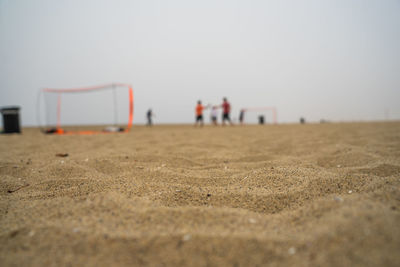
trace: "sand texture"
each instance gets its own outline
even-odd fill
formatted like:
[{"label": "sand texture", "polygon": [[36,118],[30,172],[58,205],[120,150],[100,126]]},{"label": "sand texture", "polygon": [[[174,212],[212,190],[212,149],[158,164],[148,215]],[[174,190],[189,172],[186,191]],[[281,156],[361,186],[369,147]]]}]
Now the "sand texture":
[{"label": "sand texture", "polygon": [[[45,136],[36,129],[24,129],[23,135],[0,135],[0,266],[355,266],[400,266],[400,122],[383,123],[360,123],[215,127],[195,128],[191,126],[156,126],[151,128],[136,126],[129,134],[105,134],[89,136]],[[60,153],[69,153],[66,157],[55,156]]]}]

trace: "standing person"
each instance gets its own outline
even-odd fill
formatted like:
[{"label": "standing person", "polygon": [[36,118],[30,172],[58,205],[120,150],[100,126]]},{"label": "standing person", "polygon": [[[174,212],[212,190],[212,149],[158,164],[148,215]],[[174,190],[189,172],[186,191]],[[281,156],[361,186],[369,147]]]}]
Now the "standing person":
[{"label": "standing person", "polygon": [[200,126],[202,126],[204,125],[203,116],[203,111],[205,108],[202,104],[200,100],[197,103],[195,110],[196,116],[195,126],[197,126],[200,122]]},{"label": "standing person", "polygon": [[221,106],[223,109],[222,124],[225,125],[225,120],[229,121],[229,122],[232,126],[233,124],[230,118],[230,113],[231,107],[229,102],[228,102],[226,97],[224,98],[223,99],[223,104]]},{"label": "standing person", "polygon": [[240,124],[243,125],[244,119],[244,117],[245,109],[241,109],[240,111],[239,118]]},{"label": "standing person", "polygon": [[152,118],[153,116],[152,109],[149,109],[146,114],[147,120],[147,126],[152,126]]},{"label": "standing person", "polygon": [[211,120],[212,124],[216,126],[218,125],[217,120],[217,115],[218,113],[217,108],[219,107],[215,106],[212,106],[211,113]]}]

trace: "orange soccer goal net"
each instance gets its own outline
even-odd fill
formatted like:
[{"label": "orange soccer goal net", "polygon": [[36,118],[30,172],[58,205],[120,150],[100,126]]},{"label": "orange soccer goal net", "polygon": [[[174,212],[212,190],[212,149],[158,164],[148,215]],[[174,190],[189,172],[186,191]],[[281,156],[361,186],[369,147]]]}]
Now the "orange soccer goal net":
[{"label": "orange soccer goal net", "polygon": [[128,132],[132,126],[134,105],[134,99],[132,86],[128,84],[114,83],[105,85],[82,88],[61,89],[47,88],[41,89],[38,94],[37,113],[38,123],[41,129],[44,133],[48,133],[61,135],[70,134],[90,134],[120,132]]}]

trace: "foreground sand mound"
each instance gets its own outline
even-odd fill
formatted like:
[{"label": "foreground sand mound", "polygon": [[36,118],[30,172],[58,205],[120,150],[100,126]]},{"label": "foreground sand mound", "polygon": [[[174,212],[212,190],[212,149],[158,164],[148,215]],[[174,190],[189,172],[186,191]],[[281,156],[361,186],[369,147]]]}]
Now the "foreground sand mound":
[{"label": "foreground sand mound", "polygon": [[[0,136],[0,261],[2,266],[65,266],[69,265],[100,266],[146,265],[195,266],[308,266],[312,265],[337,266],[400,266],[400,123],[362,123],[356,124],[295,125],[195,128],[188,126],[157,126],[152,128],[136,127],[128,134],[84,136],[42,136],[37,129],[25,129],[23,135]],[[57,157],[56,153],[68,153],[68,157]]]}]

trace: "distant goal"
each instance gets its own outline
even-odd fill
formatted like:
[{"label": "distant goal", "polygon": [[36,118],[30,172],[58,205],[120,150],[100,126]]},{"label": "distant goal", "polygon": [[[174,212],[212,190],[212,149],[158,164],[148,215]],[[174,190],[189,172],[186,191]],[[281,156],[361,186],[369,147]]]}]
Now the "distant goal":
[{"label": "distant goal", "polygon": [[37,105],[37,117],[39,126],[44,133],[48,133],[61,135],[68,134],[89,134],[119,132],[127,132],[131,129],[133,121],[134,99],[132,86],[128,84],[116,83],[82,88],[57,89],[55,88],[44,88],[39,91]]}]

